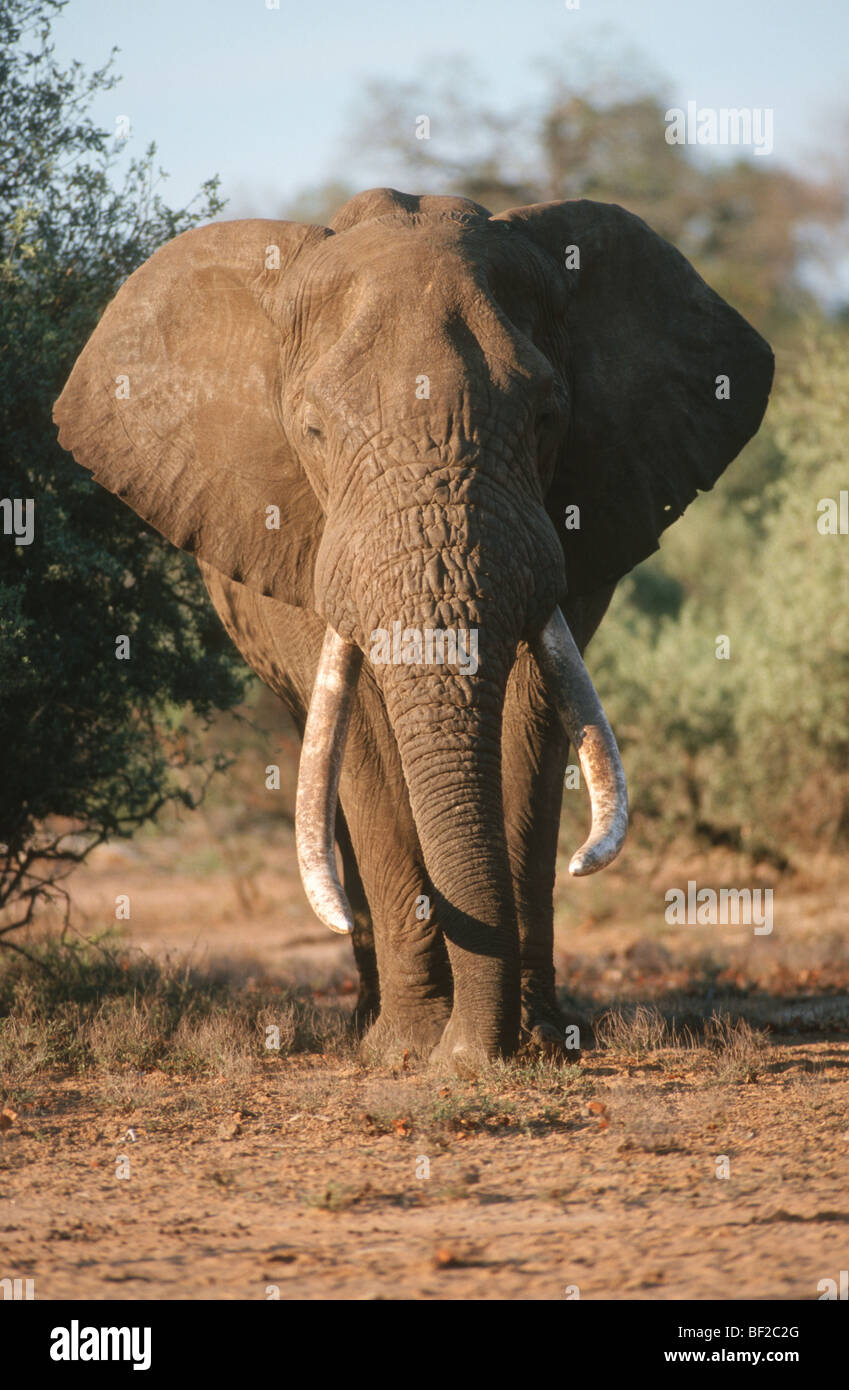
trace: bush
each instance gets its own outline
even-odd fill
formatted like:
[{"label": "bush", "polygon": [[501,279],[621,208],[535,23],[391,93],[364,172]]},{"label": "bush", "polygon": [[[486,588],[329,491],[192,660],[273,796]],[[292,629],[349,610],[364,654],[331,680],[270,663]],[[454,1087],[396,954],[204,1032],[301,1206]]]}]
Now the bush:
[{"label": "bush", "polygon": [[[0,907],[14,907],[1,935],[28,921],[37,897],[52,892],[63,872],[101,839],[132,832],[170,798],[189,795],[173,776],[174,768],[210,767],[180,721],[185,707],[205,717],[213,707],[235,704],[243,691],[243,668],[208,602],[196,567],[93,481],[57,444],[51,408],[86,340],[121,281],[164,241],[221,210],[216,179],[204,184],[195,206],[173,211],[156,193],[155,146],[130,164],[120,189],[110,182],[120,151],[85,113],[95,94],[115,84],[110,63],[88,76],[77,63],[62,71],[54,60],[49,27],[65,0],[7,0],[0,15],[0,450],[4,533],[0,535],[0,744],[4,752],[0,791]],[[10,535],[10,503],[34,502],[34,536]],[[116,660],[117,637],[129,637],[130,659]]]},{"label": "bush", "polygon": [[[699,500],[656,555],[622,586],[590,652],[590,664],[623,749],[638,830],[651,840],[695,827],[708,839],[783,859],[820,845],[838,847],[849,831],[849,537],[820,533],[818,503],[849,488],[849,359],[846,329],[813,322],[801,339],[793,369],[780,375],[762,433],[709,498]],[[673,581],[684,595],[678,613],[646,609],[645,594],[668,593]],[[716,659],[718,636],[730,638],[729,660]]]}]

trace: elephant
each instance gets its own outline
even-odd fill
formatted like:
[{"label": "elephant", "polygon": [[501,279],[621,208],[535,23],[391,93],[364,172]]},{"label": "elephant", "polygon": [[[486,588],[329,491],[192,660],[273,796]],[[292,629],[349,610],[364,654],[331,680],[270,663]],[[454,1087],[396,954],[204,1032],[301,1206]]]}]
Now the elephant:
[{"label": "elephant", "polygon": [[568,866],[575,876],[593,872],[613,860],[626,836],[627,795],[619,751],[582,657],[621,577],[658,548],[660,535],[702,490],[709,490],[761,424],[773,378],[773,355],[767,342],[702,279],[680,251],[619,205],[580,200],[537,203],[496,214],[460,196],[410,195],[382,187],[352,197],[325,226],[259,219],[220,222],[187,231],[164,245],[123,284],[85,346],[54,409],[61,446],[156,530],[196,557],[218,615],[250,666],[284,700],[303,736],[296,809],[297,854],[306,895],[322,922],[352,938],[362,981],[356,1015],[368,1055],[384,1059],[396,1050],[460,1070],[530,1048],[562,1049],[565,1023],[554,991],[553,894],[560,811],[570,745],[576,749],[591,806],[590,834]]}]

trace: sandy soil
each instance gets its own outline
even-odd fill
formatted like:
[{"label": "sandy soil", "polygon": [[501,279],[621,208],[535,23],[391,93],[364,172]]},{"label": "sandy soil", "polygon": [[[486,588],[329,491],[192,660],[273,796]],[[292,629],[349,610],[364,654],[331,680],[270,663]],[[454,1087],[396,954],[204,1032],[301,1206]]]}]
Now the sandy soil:
[{"label": "sandy soil", "polygon": [[[674,865],[632,864],[598,882],[564,888],[557,917],[562,980],[596,1014],[613,1000],[640,999],[703,1013],[715,1004],[770,1028],[767,1045],[727,1055],[685,1048],[589,1050],[578,1065],[543,1074],[538,1067],[475,1080],[446,1079],[425,1071],[366,1069],[352,1054],[263,1058],[249,1075],[196,1078],[153,1072],[35,1078],[0,1139],[0,1276],[34,1277],[37,1298],[134,1299],[559,1299],[569,1297],[628,1299],[817,1299],[819,1283],[849,1266],[849,934],[839,869],[825,864],[806,881],[776,882],[775,932],[755,939],[750,930],[670,928],[663,922],[663,889],[696,874],[680,857]],[[197,821],[190,829],[99,851],[76,885],[84,930],[112,919],[117,894],[131,896],[130,940],[151,953],[176,952],[228,962],[235,975],[310,980],[318,1000],[350,1002],[354,979],[347,944],[318,927],[300,894],[290,833],[276,826],[272,845],[247,837],[243,856]],[[735,864],[699,863],[701,881],[734,882]]]},{"label": "sandy soil", "polygon": [[[557,1124],[522,1133],[509,1113],[500,1125],[442,1140],[408,1131],[406,1082],[380,1080],[397,1090],[399,1120],[393,1133],[375,1134],[365,1115],[374,1079],[301,1061],[250,1086],[243,1098],[154,1073],[138,1080],[119,1106],[105,1108],[97,1082],[50,1087],[5,1139],[0,1216],[5,1271],[35,1279],[38,1298],[269,1298],[557,1299],[566,1297],[650,1299],[816,1298],[818,1282],[847,1266],[848,1045],[820,1043],[781,1047],[777,1069],[742,1087],[708,1087],[693,1076],[653,1078],[642,1068],[621,1070],[591,1060],[584,1064],[594,1100],[576,1095]],[[326,1089],[321,1109],[297,1111],[299,1087],[318,1072]],[[203,1110],[185,1109],[187,1089],[201,1093]],[[130,1177],[116,1179],[116,1159],[128,1155]],[[729,1156],[730,1177],[717,1178],[717,1155]]]}]

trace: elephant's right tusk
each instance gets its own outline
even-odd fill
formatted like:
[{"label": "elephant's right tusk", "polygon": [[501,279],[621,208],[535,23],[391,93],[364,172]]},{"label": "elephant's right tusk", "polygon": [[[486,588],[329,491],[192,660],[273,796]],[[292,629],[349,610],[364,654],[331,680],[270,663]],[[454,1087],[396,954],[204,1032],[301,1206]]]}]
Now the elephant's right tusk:
[{"label": "elephant's right tusk", "polygon": [[332,628],[327,627],[304,732],[299,771],[295,818],[297,853],[302,882],[309,902],[319,919],[333,931],[344,934],[353,933],[353,915],[337,874],[335,851],[335,822],[340,772],[354,695],[362,659],[361,649],[341,639]]},{"label": "elephant's right tusk", "polygon": [[589,675],[561,610],[557,607],[534,645],[534,653],[565,730],[577,751],[591,800],[592,824],[589,836],[570,861],[569,872],[574,876],[588,875],[606,866],[616,857],[624,842],[628,820],[628,804],[626,783],[615,739]]}]

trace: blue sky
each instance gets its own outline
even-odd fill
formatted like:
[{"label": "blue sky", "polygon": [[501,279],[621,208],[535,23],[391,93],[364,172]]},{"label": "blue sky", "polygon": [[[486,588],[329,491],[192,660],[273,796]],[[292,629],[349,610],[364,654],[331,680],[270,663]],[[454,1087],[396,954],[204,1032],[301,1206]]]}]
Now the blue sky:
[{"label": "blue sky", "polygon": [[774,108],[776,159],[804,169],[848,149],[839,128],[849,115],[849,2],[835,0],[580,0],[579,9],[569,9],[565,0],[302,0],[279,0],[280,9],[268,9],[265,0],[87,0],[71,0],[54,30],[60,59],[79,58],[89,67],[102,61],[113,43],[121,48],[116,67],[125,80],[94,107],[95,118],[111,129],[120,114],[133,122],[128,155],[156,139],[162,164],[171,174],[166,193],[171,204],[190,198],[202,179],[217,171],[231,201],[226,214],[275,215],[295,191],[336,174],[360,186],[392,181],[392,171],[373,164],[367,150],[345,155],[356,101],[368,79],[408,80],[438,70],[457,54],[472,62],[484,85],[478,96],[509,111],[541,89],[535,62],[543,58],[567,71],[585,50],[610,60],[615,71],[626,72],[641,62],[657,75],[666,104]]}]

